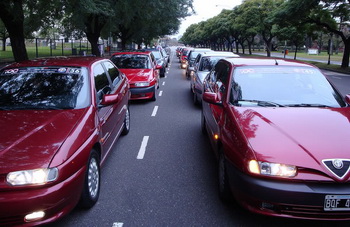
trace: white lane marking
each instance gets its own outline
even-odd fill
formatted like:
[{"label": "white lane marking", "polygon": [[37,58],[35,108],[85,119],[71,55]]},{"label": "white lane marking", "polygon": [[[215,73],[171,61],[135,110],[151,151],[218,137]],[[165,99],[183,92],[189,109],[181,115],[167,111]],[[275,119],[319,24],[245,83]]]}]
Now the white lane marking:
[{"label": "white lane marking", "polygon": [[164,86],[165,85],[165,81],[163,81],[162,85]]},{"label": "white lane marking", "polygon": [[163,91],[160,91],[159,94],[159,96],[162,96]]},{"label": "white lane marking", "polygon": [[113,227],[122,227],[124,223],[120,222],[114,222],[112,226]]},{"label": "white lane marking", "polygon": [[158,106],[155,106],[151,115],[152,117],[156,116],[158,108]]},{"label": "white lane marking", "polygon": [[149,138],[149,136],[144,136],[142,141],[141,146],[138,153],[137,159],[143,159],[145,154],[146,149]]}]

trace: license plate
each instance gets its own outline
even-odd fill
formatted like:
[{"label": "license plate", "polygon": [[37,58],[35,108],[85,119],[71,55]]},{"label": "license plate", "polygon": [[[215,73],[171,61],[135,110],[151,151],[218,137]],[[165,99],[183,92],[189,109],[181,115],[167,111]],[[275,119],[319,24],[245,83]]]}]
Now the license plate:
[{"label": "license plate", "polygon": [[349,211],[350,209],[350,195],[326,195],[324,203],[324,210],[327,211]]}]

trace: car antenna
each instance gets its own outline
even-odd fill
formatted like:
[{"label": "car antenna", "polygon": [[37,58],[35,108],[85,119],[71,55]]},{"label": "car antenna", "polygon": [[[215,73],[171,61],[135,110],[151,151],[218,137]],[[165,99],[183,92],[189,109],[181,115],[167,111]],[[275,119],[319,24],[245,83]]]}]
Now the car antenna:
[{"label": "car antenna", "polygon": [[275,65],[278,65],[277,59],[273,59],[275,60]]}]

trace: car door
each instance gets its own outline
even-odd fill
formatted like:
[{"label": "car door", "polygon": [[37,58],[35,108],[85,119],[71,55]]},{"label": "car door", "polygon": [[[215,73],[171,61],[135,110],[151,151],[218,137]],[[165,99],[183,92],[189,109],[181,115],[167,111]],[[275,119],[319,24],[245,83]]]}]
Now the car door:
[{"label": "car door", "polygon": [[[102,100],[105,95],[113,94],[117,94],[121,90],[117,88],[121,85],[116,81],[114,86],[105,66],[101,61],[93,66],[93,71],[95,84],[96,94],[96,103],[98,107],[98,114],[100,129],[101,137],[100,141],[102,148],[102,160],[106,157],[116,139],[121,127],[122,122],[121,118],[123,113],[126,114],[122,110],[124,103],[124,98],[118,99],[118,102],[112,105],[101,105]],[[114,69],[110,69],[111,71]]]},{"label": "car door", "polygon": [[[222,101],[222,102],[226,100],[225,98],[227,91],[226,92],[227,83],[227,79],[229,75],[230,71],[229,65],[228,65],[223,62],[218,62],[210,73],[206,78],[205,89],[210,92],[217,94],[218,99]],[[206,123],[208,128],[209,134],[212,139],[215,135],[220,136],[220,122],[223,118],[223,106],[221,105],[205,103],[203,106],[203,110],[205,115]]]}]

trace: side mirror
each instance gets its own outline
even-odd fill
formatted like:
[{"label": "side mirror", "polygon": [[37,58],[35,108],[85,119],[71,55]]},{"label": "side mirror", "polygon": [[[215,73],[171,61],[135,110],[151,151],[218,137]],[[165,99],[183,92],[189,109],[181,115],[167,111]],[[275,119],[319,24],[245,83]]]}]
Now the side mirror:
[{"label": "side mirror", "polygon": [[347,94],[345,97],[345,102],[350,105],[350,94]]},{"label": "side mirror", "polygon": [[209,103],[211,104],[218,105],[222,105],[222,102],[218,96],[217,93],[209,92],[204,92],[203,96],[202,97],[204,101]]},{"label": "side mirror", "polygon": [[160,65],[156,65],[156,69],[160,70],[161,68],[162,70],[162,66]]}]

